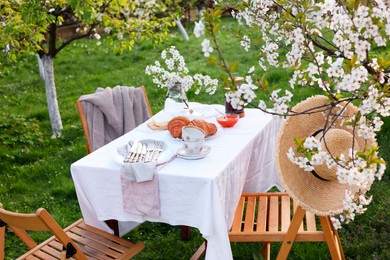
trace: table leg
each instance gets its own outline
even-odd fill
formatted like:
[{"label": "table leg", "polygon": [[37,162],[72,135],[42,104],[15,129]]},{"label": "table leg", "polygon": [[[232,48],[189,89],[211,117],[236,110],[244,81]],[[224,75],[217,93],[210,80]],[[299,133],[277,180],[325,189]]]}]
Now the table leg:
[{"label": "table leg", "polygon": [[180,226],[181,230],[181,236],[182,240],[189,240],[190,238],[190,234],[191,228],[188,226]]},{"label": "table leg", "polygon": [[105,220],[105,223],[114,231],[114,235],[119,236],[119,228],[118,221],[114,219],[109,219],[111,220]]}]

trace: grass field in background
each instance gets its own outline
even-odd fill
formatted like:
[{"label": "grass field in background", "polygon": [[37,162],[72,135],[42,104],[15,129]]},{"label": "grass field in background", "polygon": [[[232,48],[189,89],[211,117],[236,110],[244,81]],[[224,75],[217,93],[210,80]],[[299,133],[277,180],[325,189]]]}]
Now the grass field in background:
[{"label": "grass field in background", "polygon": [[[27,57],[10,69],[12,73],[0,80],[0,201],[6,209],[21,212],[33,212],[39,207],[45,207],[64,228],[81,216],[70,172],[70,164],[86,155],[85,141],[74,101],[81,95],[94,92],[97,87],[113,87],[117,85],[134,86],[145,85],[153,112],[159,111],[163,106],[165,90],[157,89],[152,83],[152,79],[144,73],[145,67],[160,58],[161,51],[174,44],[185,58],[191,74],[204,73],[219,78],[222,74],[215,66],[207,65],[200,48],[201,39],[196,39],[191,32],[191,25],[186,25],[191,41],[185,42],[180,34],[174,31],[169,39],[163,45],[155,46],[147,42],[138,47],[137,54],[133,51],[120,56],[113,53],[105,40],[99,47],[96,40],[86,40],[75,42],[66,48],[55,58],[55,76],[59,105],[64,126],[63,137],[52,140],[45,96],[44,84],[39,75],[36,56]],[[390,228],[389,219],[390,191],[388,170],[382,181],[374,184],[370,194],[375,196],[365,215],[357,216],[356,221],[340,230],[340,236],[347,259],[390,259]],[[134,259],[189,259],[203,240],[197,229],[192,229],[192,237],[190,241],[181,241],[179,228],[164,224],[146,222],[125,236],[132,240],[145,242],[146,249]],[[242,75],[256,62],[256,52],[244,53],[236,40],[233,36],[237,25],[230,19],[224,19],[224,24],[220,30],[221,48],[230,61],[241,60],[238,73]],[[325,243],[295,243],[288,259],[329,259],[330,255]],[[238,244],[232,243],[234,259],[259,259],[260,245],[255,243]],[[390,162],[390,123],[387,119],[378,139],[381,155]],[[25,250],[22,244],[7,232],[6,249],[6,259],[13,259]],[[283,71],[269,71],[268,78],[271,84],[276,84],[280,87],[287,86],[289,74]],[[188,94],[189,100],[207,103],[222,103],[223,97],[222,91],[218,91],[214,96]],[[302,87],[297,95],[297,99],[308,96],[311,92]],[[275,256],[280,245],[276,242],[272,250]],[[46,233],[37,238],[44,239]]]}]

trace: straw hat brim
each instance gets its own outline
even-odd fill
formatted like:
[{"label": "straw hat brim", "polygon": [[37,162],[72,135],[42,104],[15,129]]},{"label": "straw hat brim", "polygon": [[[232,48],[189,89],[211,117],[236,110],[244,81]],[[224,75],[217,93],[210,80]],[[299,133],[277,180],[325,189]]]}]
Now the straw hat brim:
[{"label": "straw hat brim", "polygon": [[[276,165],[280,179],[287,192],[299,206],[317,215],[331,215],[340,213],[343,209],[343,201],[345,197],[345,189],[356,192],[356,187],[345,184],[341,184],[337,179],[329,181],[318,178],[311,172],[307,172],[291,162],[287,156],[288,151],[291,146],[296,152],[296,145],[294,141],[294,137],[302,138],[311,136],[317,132],[322,130],[326,124],[326,118],[319,108],[329,103],[329,99],[324,96],[315,96],[301,102],[294,107],[293,111],[299,113],[312,108],[316,108],[312,111],[317,113],[304,114],[288,117],[285,121],[280,130],[277,141],[276,154]],[[357,108],[351,104],[342,103],[341,107],[345,107],[342,118],[337,119],[333,127],[345,130],[353,134],[353,130],[343,125],[344,120],[347,120],[358,112]],[[366,144],[366,140],[354,134],[358,147],[364,148]],[[376,145],[374,139],[370,139],[368,143],[369,147]]]}]

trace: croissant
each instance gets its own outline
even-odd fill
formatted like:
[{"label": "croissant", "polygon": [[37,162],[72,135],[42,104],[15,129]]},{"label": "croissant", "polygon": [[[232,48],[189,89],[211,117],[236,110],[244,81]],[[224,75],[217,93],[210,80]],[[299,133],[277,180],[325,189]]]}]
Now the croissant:
[{"label": "croissant", "polygon": [[217,132],[217,126],[213,123],[208,122],[202,119],[194,119],[188,124],[201,128],[205,133],[205,137],[211,136]]},{"label": "croissant", "polygon": [[175,138],[181,138],[182,136],[182,128],[190,123],[190,119],[185,116],[177,116],[173,118],[168,122],[167,128],[171,135]]}]

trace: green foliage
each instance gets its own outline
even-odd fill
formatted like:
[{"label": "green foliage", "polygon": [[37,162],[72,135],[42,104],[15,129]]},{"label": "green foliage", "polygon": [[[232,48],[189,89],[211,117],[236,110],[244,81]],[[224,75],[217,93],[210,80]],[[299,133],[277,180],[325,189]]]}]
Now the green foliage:
[{"label": "green foliage", "polygon": [[33,119],[27,120],[21,116],[16,115],[1,111],[0,114],[0,142],[4,145],[10,146],[11,148],[20,145],[32,145],[43,140],[42,134],[37,120]]},{"label": "green foliage", "polygon": [[[1,4],[0,13],[0,19],[3,23],[0,27],[0,69],[11,61],[15,61],[27,53],[36,53],[53,57],[72,41],[84,38],[95,37],[99,38],[102,33],[115,40],[111,41],[116,52],[121,54],[125,50],[131,50],[137,42],[153,38],[154,43],[161,43],[163,39],[167,37],[169,28],[174,26],[174,19],[180,11],[179,6],[173,5],[170,12],[160,12],[168,8],[162,1],[156,1],[152,5],[137,1],[124,1],[120,0],[110,1],[75,1],[71,0],[43,1],[36,0],[32,1],[23,0],[19,1],[6,0]],[[67,28],[75,28],[73,35],[61,36]]]}]

